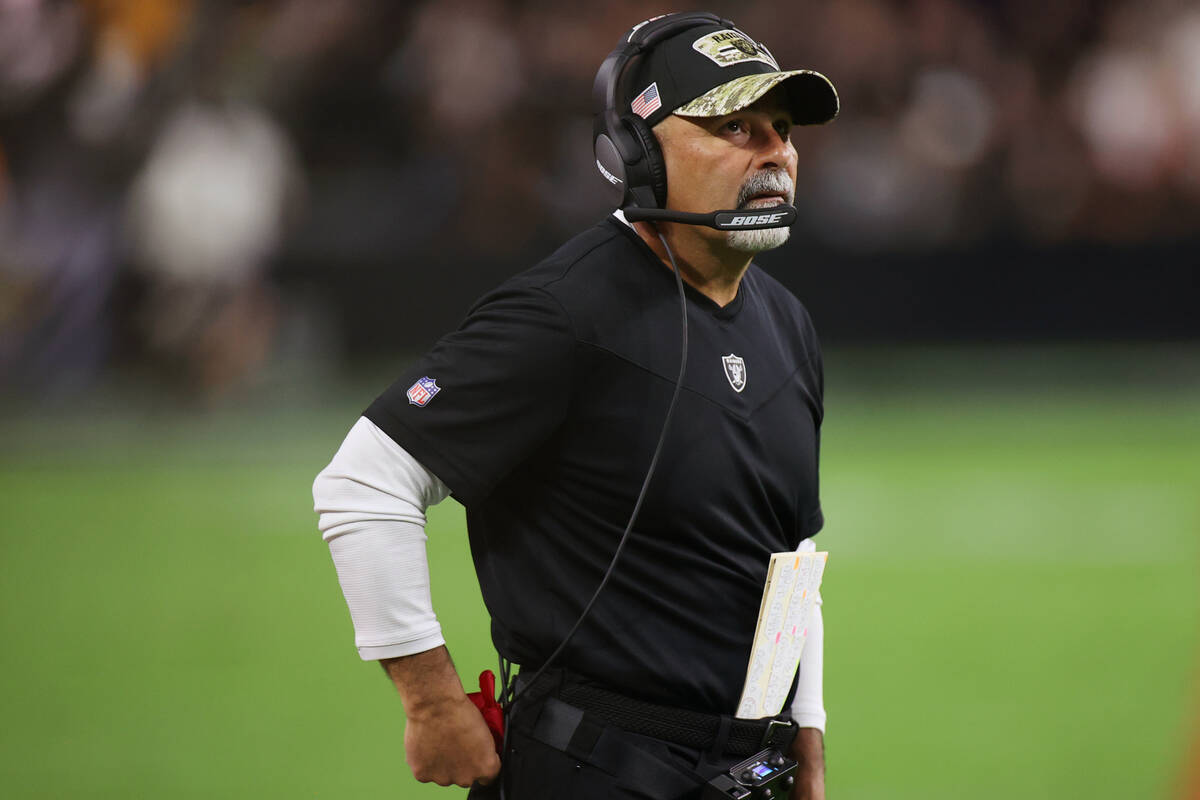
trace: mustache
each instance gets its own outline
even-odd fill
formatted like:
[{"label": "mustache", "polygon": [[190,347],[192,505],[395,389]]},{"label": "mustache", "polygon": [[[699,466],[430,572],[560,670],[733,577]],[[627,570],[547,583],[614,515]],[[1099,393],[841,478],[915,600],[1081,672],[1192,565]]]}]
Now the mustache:
[{"label": "mustache", "polygon": [[737,201],[737,208],[743,208],[753,196],[765,192],[780,192],[786,195],[785,200],[786,204],[792,204],[794,199],[794,185],[788,173],[782,170],[766,170],[753,174],[740,189]]}]

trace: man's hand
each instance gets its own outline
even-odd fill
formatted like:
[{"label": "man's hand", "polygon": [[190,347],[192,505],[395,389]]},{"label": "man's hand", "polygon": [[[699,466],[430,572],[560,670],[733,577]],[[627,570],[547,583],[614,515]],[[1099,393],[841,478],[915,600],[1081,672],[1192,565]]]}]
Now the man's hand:
[{"label": "man's hand", "polygon": [[479,711],[466,696],[445,646],[427,652],[395,659],[385,659],[381,663],[397,687],[406,713],[405,748],[408,765],[418,781],[469,787],[473,783],[490,784],[500,772],[500,762],[492,736]]},{"label": "man's hand", "polygon": [[444,706],[429,707],[420,714],[409,713],[404,737],[407,761],[416,779],[423,782],[434,782],[443,786],[456,785],[466,787],[477,781],[486,785],[494,780],[500,769],[500,760],[496,753],[493,738],[478,709],[463,694],[458,701],[449,702]]},{"label": "man's hand", "polygon": [[820,730],[813,728],[800,728],[792,746],[791,757],[798,762],[794,785],[791,794],[791,800],[825,800],[825,771],[823,735]]}]

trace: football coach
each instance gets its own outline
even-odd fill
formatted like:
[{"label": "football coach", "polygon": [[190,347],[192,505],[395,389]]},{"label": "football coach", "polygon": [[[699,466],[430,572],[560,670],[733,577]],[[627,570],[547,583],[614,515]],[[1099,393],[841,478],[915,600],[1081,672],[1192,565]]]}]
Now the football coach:
[{"label": "football coach", "polygon": [[[478,300],[459,329],[445,336],[367,408],[314,485],[315,505],[353,621],[360,658],[380,661],[400,693],[407,721],[403,745],[417,780],[480,787],[510,798],[700,798],[709,782],[766,747],[798,762],[787,784],[793,798],[824,798],[821,616],[815,610],[803,660],[780,716],[751,720],[736,717],[770,553],[809,548],[824,523],[817,486],[824,375],[818,341],[807,310],[782,285],[750,262],[755,253],[784,244],[792,221],[797,157],[791,138],[794,127],[828,122],[838,114],[838,96],[827,78],[811,70],[781,70],[768,48],[719,16],[691,12],[652,19],[629,30],[599,69],[594,89],[597,186],[610,192],[616,212]],[[430,601],[424,511],[450,494],[466,507],[471,551],[501,663],[508,722],[501,751],[456,674]]]}]

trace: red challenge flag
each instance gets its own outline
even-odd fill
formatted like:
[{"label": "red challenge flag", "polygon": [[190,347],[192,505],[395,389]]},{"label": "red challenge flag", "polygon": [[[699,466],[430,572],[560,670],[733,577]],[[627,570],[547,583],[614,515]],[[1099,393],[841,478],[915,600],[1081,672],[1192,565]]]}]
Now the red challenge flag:
[{"label": "red challenge flag", "polygon": [[479,681],[480,691],[468,693],[467,697],[480,711],[493,737],[497,753],[502,755],[504,736],[504,711],[496,699],[496,681],[494,673],[490,670],[485,670],[480,674]]}]

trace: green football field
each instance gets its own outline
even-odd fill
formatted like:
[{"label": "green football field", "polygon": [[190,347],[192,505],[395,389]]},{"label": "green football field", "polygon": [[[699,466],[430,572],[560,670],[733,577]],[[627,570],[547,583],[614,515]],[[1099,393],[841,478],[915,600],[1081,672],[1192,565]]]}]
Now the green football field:
[{"label": "green football field", "polygon": [[[817,542],[831,553],[825,580],[829,781],[832,798],[1173,798],[1188,755],[1200,701],[1200,357],[1195,348],[1031,349],[830,353],[822,480],[827,526]],[[0,571],[0,675],[4,686],[0,795],[7,798],[300,798],[459,797],[465,790],[417,785],[404,765],[401,704],[377,666],[357,660],[348,616],[311,508],[310,483],[389,370],[317,391],[270,380],[222,411],[185,412],[150,393],[95,392],[73,413],[10,409],[0,420]],[[471,567],[460,506],[448,501],[432,511],[429,534],[436,606],[465,683],[495,663]]]}]

